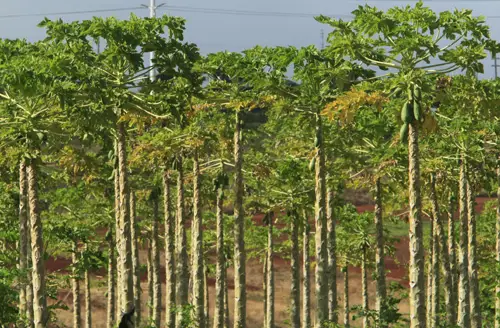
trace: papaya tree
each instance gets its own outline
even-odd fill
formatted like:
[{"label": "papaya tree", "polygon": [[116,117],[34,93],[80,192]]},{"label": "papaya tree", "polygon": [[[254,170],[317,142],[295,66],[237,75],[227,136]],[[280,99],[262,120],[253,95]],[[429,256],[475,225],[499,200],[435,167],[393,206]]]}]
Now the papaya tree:
[{"label": "papaya tree", "polygon": [[496,42],[490,38],[489,29],[484,23],[484,19],[480,17],[473,17],[470,10],[445,11],[437,14],[419,2],[415,6],[397,7],[384,11],[368,5],[360,6],[353,12],[354,18],[348,22],[321,16],[316,20],[330,25],[333,29],[328,38],[329,44],[327,48],[331,52],[350,56],[354,60],[359,60],[370,67],[379,67],[385,70],[392,69],[386,76],[393,79],[396,95],[404,90],[404,94],[399,96],[407,100],[401,110],[404,122],[401,128],[401,138],[408,141],[410,220],[410,307],[411,327],[425,327],[424,277],[422,213],[418,140],[419,127],[429,111],[426,109],[432,87],[426,83],[424,77],[429,74],[446,73],[459,69],[480,73],[484,70],[480,60],[486,57],[485,49],[489,49],[496,53]]}]

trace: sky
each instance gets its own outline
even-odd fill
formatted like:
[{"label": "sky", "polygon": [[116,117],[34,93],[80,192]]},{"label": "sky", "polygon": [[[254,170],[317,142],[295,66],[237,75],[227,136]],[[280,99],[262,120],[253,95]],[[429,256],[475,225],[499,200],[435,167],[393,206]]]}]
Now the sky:
[{"label": "sky", "polygon": [[[187,41],[196,43],[204,54],[223,50],[238,51],[258,45],[267,46],[290,45],[299,47],[314,44],[320,48],[322,41],[322,30],[325,38],[329,31],[329,27],[316,22],[312,17],[319,14],[348,19],[350,12],[358,6],[367,3],[382,9],[414,3],[416,1],[389,0],[362,1],[358,0],[195,0],[156,0],[157,5],[166,2],[158,11],[157,15],[168,14],[183,17],[187,19],[185,36]],[[0,38],[25,38],[32,42],[44,38],[44,30],[36,26],[47,13],[64,13],[56,15],[46,15],[52,19],[61,18],[68,21],[88,19],[94,16],[114,16],[125,20],[132,11],[139,16],[149,16],[148,9],[137,9],[143,5],[147,5],[149,0],[22,0],[14,1],[0,0],[2,10],[0,12]],[[437,12],[457,8],[471,8],[475,14],[486,16],[493,38],[500,40],[500,0],[432,0],[423,2]],[[493,77],[493,60],[484,60],[486,72],[483,77]],[[96,11],[92,13],[69,14],[69,12]]]}]

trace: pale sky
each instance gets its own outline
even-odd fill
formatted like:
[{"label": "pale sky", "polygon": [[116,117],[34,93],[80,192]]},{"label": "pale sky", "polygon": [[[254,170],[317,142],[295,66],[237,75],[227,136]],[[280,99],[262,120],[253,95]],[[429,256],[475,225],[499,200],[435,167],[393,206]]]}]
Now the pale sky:
[{"label": "pale sky", "polygon": [[[313,44],[321,46],[321,29],[324,29],[325,36],[330,31],[328,27],[316,22],[312,16],[319,14],[344,16],[366,1],[349,0],[199,0],[157,0],[157,5],[165,1],[167,5],[158,10],[158,15],[166,13],[187,18],[186,40],[197,43],[203,53],[215,52],[223,50],[240,51],[258,44],[266,46],[288,45],[303,46]],[[39,40],[44,37],[44,31],[36,26],[43,16],[6,17],[12,15],[24,15],[84,11],[91,11],[140,7],[143,4],[148,4],[149,0],[14,0],[0,0],[0,38],[25,38],[31,41]],[[493,37],[500,41],[500,0],[476,0],[470,1],[458,0],[434,0],[424,2],[436,11],[449,10],[455,8],[472,8],[475,14],[487,16],[487,21],[490,26]],[[47,16],[52,19],[77,20],[87,19],[93,16],[114,16],[124,19],[128,17],[130,10],[112,12],[54,15]],[[377,0],[367,2],[382,9],[415,2],[410,1],[400,1]],[[492,59],[484,62],[486,72],[485,77],[493,77]],[[134,9],[135,14],[145,16],[149,14],[148,9]],[[209,9],[228,11],[232,14],[207,13]],[[272,16],[253,15],[257,12],[273,13]],[[234,11],[245,11],[237,16]]]}]

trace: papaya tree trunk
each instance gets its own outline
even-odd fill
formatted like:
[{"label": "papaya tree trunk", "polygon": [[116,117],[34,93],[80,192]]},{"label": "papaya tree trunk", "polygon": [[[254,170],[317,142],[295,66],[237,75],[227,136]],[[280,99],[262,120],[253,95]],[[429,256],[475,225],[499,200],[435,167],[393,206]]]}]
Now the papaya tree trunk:
[{"label": "papaya tree trunk", "polygon": [[328,317],[330,322],[336,323],[338,322],[337,309],[337,286],[336,275],[337,271],[336,258],[336,226],[335,219],[333,213],[333,192],[330,188],[327,191],[326,207],[327,205],[327,216],[328,234],[327,238],[328,244],[328,270],[329,274],[328,285]]},{"label": "papaya tree trunk", "polygon": [[111,224],[107,235],[108,249],[108,270],[107,275],[108,282],[107,289],[107,327],[112,328],[114,327],[116,306],[115,301],[115,286],[116,280],[115,273],[116,269],[115,246],[113,233]]},{"label": "papaya tree trunk", "polygon": [[[382,316],[384,315],[386,300],[386,290],[385,267],[384,235],[383,228],[383,208],[381,183],[381,179],[377,177],[375,184],[375,190],[374,194],[375,202],[374,219],[375,227],[376,249],[375,257],[376,265],[376,311]],[[379,325],[383,328],[388,326],[380,321]]]},{"label": "papaya tree trunk", "polygon": [[431,219],[430,224],[429,249],[427,259],[428,272],[427,273],[427,287],[426,300],[427,302],[426,307],[426,311],[427,327],[432,327],[432,295],[433,287],[432,289],[433,280],[432,275],[433,277],[433,266],[432,261],[434,252],[433,247],[434,246],[433,241],[434,221]]},{"label": "papaya tree trunk", "polygon": [[[178,164],[177,191],[177,215],[176,238],[176,257],[177,261],[176,280],[177,284],[176,289],[177,306],[183,308],[188,305],[189,272],[188,271],[188,260],[187,245],[185,224],[184,191],[183,159],[179,155]],[[176,327],[181,328],[182,322],[182,311],[179,311],[176,318]]]},{"label": "papaya tree trunk", "polygon": [[344,277],[344,326],[345,328],[349,328],[350,326],[350,321],[349,314],[350,316],[349,299],[349,284],[348,265],[346,264],[343,269]]},{"label": "papaya tree trunk", "polygon": [[25,319],[27,315],[27,305],[28,273],[28,226],[27,203],[27,186],[26,163],[23,159],[19,167],[19,242],[18,246],[19,252],[19,258],[18,269],[23,275],[19,282],[19,314],[20,318]]},{"label": "papaya tree trunk", "polygon": [[244,237],[244,220],[243,197],[243,171],[242,173],[243,158],[241,115],[237,111],[235,117],[236,118],[234,136],[234,152],[235,188],[234,192],[235,196],[234,213],[234,250],[234,278],[235,284],[234,294],[235,299],[234,322],[234,328],[246,328],[246,257]]},{"label": "papaya tree trunk", "polygon": [[130,196],[131,235],[132,243],[131,242],[132,250],[133,282],[134,288],[134,292],[135,320],[136,326],[140,326],[141,318],[141,285],[140,272],[139,249],[138,245],[139,241],[139,236],[140,234],[137,220],[136,211],[136,200],[135,193],[131,191]]},{"label": "papaya tree trunk", "polygon": [[[114,170],[114,197],[115,205],[114,203],[115,217],[115,246],[117,250],[116,255],[116,270],[117,274],[116,281],[115,294],[116,300],[114,301],[115,315],[114,315],[117,319],[121,318],[121,284],[122,280],[121,259],[121,251],[120,246],[122,243],[121,241],[122,237],[121,233],[120,204],[120,182],[118,166],[118,161],[116,161],[116,166]],[[116,153],[118,153],[118,147],[116,142],[115,149],[116,147]]]},{"label": "papaya tree trunk", "polygon": [[148,319],[149,323],[154,323],[153,309],[154,299],[153,301],[154,295],[154,279],[153,277],[154,273],[153,266],[152,243],[152,238],[150,232],[148,236],[147,259],[147,269],[148,291],[148,300],[147,304],[148,312]]},{"label": "papaya tree trunk", "polygon": [[196,150],[193,157],[193,219],[192,226],[193,238],[192,242],[193,248],[193,266],[192,270],[193,290],[194,316],[196,326],[200,328],[205,328],[204,311],[205,313],[204,304],[205,299],[204,294],[204,282],[203,251],[203,238],[202,219],[200,193],[200,173],[198,156],[198,152]]},{"label": "papaya tree trunk", "polygon": [[291,225],[291,292],[291,328],[300,328],[300,270],[299,247],[299,230],[298,217],[296,212],[292,210]]},{"label": "papaya tree trunk", "polygon": [[323,139],[322,122],[320,115],[316,115],[316,119],[315,166],[315,226],[316,230],[315,237],[315,251],[316,259],[315,276],[316,306],[315,327],[320,328],[328,318],[328,271],[326,258],[327,252],[326,228],[325,198],[326,194],[325,175],[325,160],[322,137]]},{"label": "papaya tree trunk", "polygon": [[36,328],[43,328],[47,326],[48,316],[46,296],[45,265],[43,256],[44,252],[43,236],[42,229],[42,224],[39,207],[37,170],[36,159],[31,159],[27,167],[28,187],[28,197],[30,217],[31,250],[32,268],[32,273],[34,326]]},{"label": "papaya tree trunk", "polygon": [[121,235],[119,248],[121,252],[120,256],[121,276],[120,290],[121,298],[120,308],[125,312],[130,311],[134,306],[133,283],[132,257],[131,250],[130,215],[130,206],[127,164],[126,133],[124,123],[120,122],[117,127],[118,137],[117,143],[118,147],[119,192],[120,222],[120,233]]},{"label": "papaya tree trunk", "polygon": [[267,253],[265,257],[264,255],[263,270],[263,327],[266,327],[267,321],[267,303],[268,299],[267,298],[267,291],[268,287],[267,282],[267,278],[268,274],[267,273],[268,267],[267,260],[268,262]]},{"label": "papaya tree trunk", "polygon": [[[434,218],[437,237],[439,245],[441,260],[441,269],[443,276],[445,300],[446,312],[446,321],[452,325],[455,325],[456,321],[456,308],[453,299],[453,287],[452,276],[453,274],[450,268],[450,263],[448,249],[446,246],[446,238],[439,208],[436,191],[436,182],[435,175],[431,173],[430,193],[432,212]],[[439,268],[435,269],[439,271]]]},{"label": "papaya tree trunk", "polygon": [[86,313],[85,318],[86,316],[85,327],[86,328],[92,328],[92,320],[91,297],[90,280],[89,269],[85,268],[84,274],[85,292],[85,300],[86,308],[85,306]]},{"label": "papaya tree trunk", "polygon": [[[496,221],[496,256],[497,266],[500,266],[500,156],[497,159],[497,171],[496,169],[497,177],[497,200]],[[497,276],[496,280],[495,299],[496,299],[495,306],[495,328],[500,328],[500,277]]]},{"label": "papaya tree trunk", "polygon": [[410,328],[416,328],[425,327],[425,289],[424,262],[423,233],[421,213],[422,209],[421,201],[420,182],[420,164],[418,140],[418,123],[414,122],[409,125],[408,147],[409,149],[409,195],[410,213],[409,217],[410,225],[409,237],[410,253],[409,279],[410,283]]},{"label": "papaya tree trunk", "polygon": [[153,317],[154,323],[157,328],[161,327],[161,313],[162,309],[161,302],[161,298],[160,261],[160,255],[159,234],[158,230],[159,222],[159,210],[158,197],[153,197],[153,211],[152,234],[152,255],[153,287]]},{"label": "papaya tree trunk", "polygon": [[478,275],[478,268],[476,248],[477,248],[476,235],[476,222],[474,210],[475,200],[475,192],[469,177],[466,184],[468,207],[467,205],[468,215],[468,241],[469,263],[470,298],[471,324],[471,328],[481,328],[482,326],[481,310],[480,295]]},{"label": "papaya tree trunk", "polygon": [[304,225],[303,248],[303,298],[303,328],[311,328],[311,313],[310,290],[310,258],[309,254],[310,240],[310,226],[308,222],[308,218],[305,210],[303,214],[304,220]]},{"label": "papaya tree trunk", "polygon": [[439,327],[439,312],[440,290],[440,270],[439,272],[440,259],[439,261],[441,251],[439,246],[439,242],[438,223],[440,219],[439,216],[435,216],[433,213],[432,217],[433,221],[432,242],[433,246],[432,247],[433,252],[432,255],[432,295],[431,304],[432,308],[431,315],[432,313],[431,323],[430,327]]},{"label": "papaya tree trunk", "polygon": [[208,279],[209,271],[208,267],[205,262],[204,267],[204,277],[203,281],[204,293],[205,300],[204,301],[204,323],[206,327],[210,327],[209,302],[209,288]]},{"label": "papaya tree trunk", "polygon": [[[363,311],[368,314],[369,308],[369,299],[368,288],[367,267],[367,250],[365,244],[362,249],[362,269],[361,267],[362,273],[362,291]],[[364,316],[363,317],[363,327],[365,328],[369,327],[369,323],[368,316],[366,315]]]},{"label": "papaya tree trunk", "polygon": [[[26,308],[27,306],[26,315],[26,319],[27,323],[26,327],[30,328],[34,328],[34,310],[33,306],[34,302],[33,287],[33,277],[31,267],[32,269],[31,252],[30,250],[31,246],[31,235],[32,234],[28,233],[28,254],[27,258],[28,264],[28,280],[26,286]],[[28,232],[29,230],[29,223],[30,221],[28,217]]]},{"label": "papaya tree trunk", "polygon": [[176,286],[175,265],[174,261],[175,253],[175,219],[172,214],[171,203],[170,182],[170,178],[168,170],[164,170],[163,175],[164,207],[165,233],[165,251],[166,273],[166,298],[165,302],[166,316],[166,328],[175,328],[175,311],[174,311],[176,304]]},{"label": "papaya tree trunk", "polygon": [[458,259],[458,270],[459,274],[458,289],[458,318],[457,322],[460,327],[466,328],[470,328],[471,323],[470,312],[470,290],[468,268],[469,264],[468,249],[468,235],[467,196],[467,186],[464,157],[461,158],[460,165],[459,190],[459,204],[460,226],[460,233]]},{"label": "papaya tree trunk", "polygon": [[272,212],[269,216],[268,229],[268,236],[267,259],[267,296],[266,294],[267,299],[266,320],[267,320],[266,327],[269,328],[275,328],[274,320],[275,316],[274,309],[274,302],[275,292],[274,279],[273,256],[273,216]]},{"label": "papaya tree trunk", "polygon": [[217,254],[216,271],[215,301],[214,322],[214,328],[224,328],[224,315],[225,311],[224,296],[225,291],[224,284],[225,259],[224,248],[224,225],[223,202],[223,192],[221,188],[217,189],[216,210],[216,250]]},{"label": "papaya tree trunk", "polygon": [[[224,296],[224,310],[225,308],[224,315],[224,328],[230,328],[231,326],[230,322],[229,309],[229,301],[227,272],[227,266],[224,266],[223,276]],[[226,257],[226,263],[228,260],[227,255]]]},{"label": "papaya tree trunk", "polygon": [[28,247],[27,260],[27,265],[28,271],[27,275],[26,298],[27,311],[26,313],[27,325],[26,327],[30,328],[34,328],[34,306],[33,308],[34,300],[32,272],[31,267],[32,269],[32,255],[30,250],[31,246],[31,235],[28,231],[30,230],[29,225],[30,220],[28,216],[28,229],[27,243]]},{"label": "papaya tree trunk", "polygon": [[78,245],[76,241],[73,243],[72,258],[72,283],[73,305],[73,328],[81,328],[81,312],[80,291],[80,279],[78,269],[77,267],[78,263]]},{"label": "papaya tree trunk", "polygon": [[454,197],[450,196],[448,207],[448,247],[450,268],[452,288],[450,295],[450,300],[454,309],[453,315],[454,315],[452,323],[456,324],[457,320],[458,295],[458,281],[457,262],[456,239],[455,223],[454,218],[455,206],[455,202]]}]

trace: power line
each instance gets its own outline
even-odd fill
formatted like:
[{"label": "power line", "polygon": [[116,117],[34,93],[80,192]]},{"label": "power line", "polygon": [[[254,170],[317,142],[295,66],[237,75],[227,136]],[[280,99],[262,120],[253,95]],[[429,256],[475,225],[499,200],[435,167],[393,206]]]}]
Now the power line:
[{"label": "power line", "polygon": [[[185,12],[190,12],[210,14],[223,14],[232,15],[255,16],[261,16],[284,17],[291,17],[312,18],[320,15],[320,13],[306,13],[288,12],[266,11],[239,10],[216,8],[191,7],[185,6],[165,6],[164,8],[172,11]],[[336,14],[334,15],[326,15],[332,17],[340,17],[350,18],[354,17],[350,14]]]},{"label": "power line", "polygon": [[[169,9],[170,11],[199,13],[208,14],[238,15],[243,16],[258,16],[281,17],[313,18],[320,15],[320,13],[307,13],[289,12],[267,11],[236,10],[228,9],[179,6],[165,6],[156,9],[163,10]],[[107,9],[86,10],[78,11],[54,12],[43,13],[21,14],[0,15],[0,19],[32,17],[58,16],[65,15],[88,14],[131,11],[146,9],[145,6],[139,7],[126,7]],[[335,14],[333,15],[326,15],[326,16],[338,18],[353,18],[353,15],[349,14]],[[367,0],[364,2],[409,2],[404,0]],[[433,0],[432,2],[471,2],[468,0]],[[496,19],[500,18],[500,15],[482,16],[492,19]],[[474,0],[477,1],[500,2],[500,0]]]},{"label": "power line", "polygon": [[43,13],[21,14],[0,15],[0,19],[18,18],[29,17],[42,17],[46,16],[67,15],[83,14],[96,13],[114,12],[123,11],[131,11],[145,9],[141,7],[122,7],[120,8],[105,9],[87,10],[77,11],[55,12]]}]

